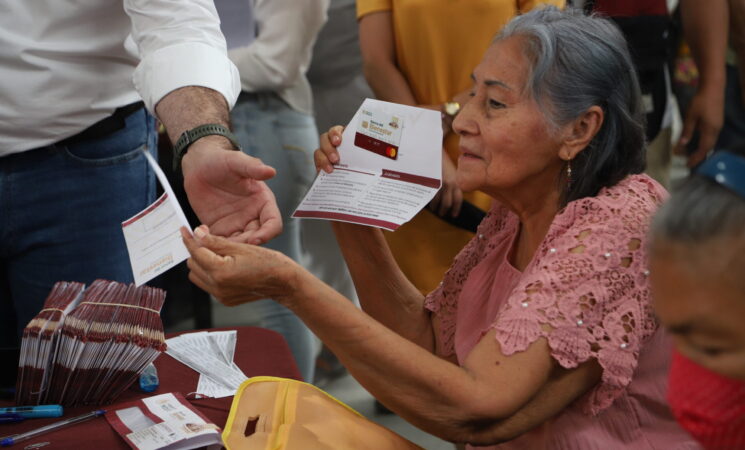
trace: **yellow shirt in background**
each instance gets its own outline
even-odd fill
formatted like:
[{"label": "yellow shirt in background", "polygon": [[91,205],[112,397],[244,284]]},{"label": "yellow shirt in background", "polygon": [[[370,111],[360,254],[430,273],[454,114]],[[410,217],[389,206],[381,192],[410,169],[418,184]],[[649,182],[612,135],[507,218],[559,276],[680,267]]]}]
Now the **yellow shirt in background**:
[{"label": "yellow shirt in background", "polygon": [[[496,33],[514,16],[541,4],[551,4],[564,8],[565,0],[357,0],[357,13],[358,19],[368,14],[381,11],[391,11],[397,63],[409,84],[418,104],[440,104],[451,100],[454,96],[470,87],[472,70],[477,66]],[[399,228],[395,233],[386,233],[386,238],[400,267],[421,292],[426,294],[437,286],[457,253],[471,238],[473,234],[448,224],[428,211],[422,211],[413,220]],[[464,193],[465,199],[486,211],[490,205],[490,198],[482,192]],[[457,136],[451,133],[444,144],[454,162],[458,160]]]}]

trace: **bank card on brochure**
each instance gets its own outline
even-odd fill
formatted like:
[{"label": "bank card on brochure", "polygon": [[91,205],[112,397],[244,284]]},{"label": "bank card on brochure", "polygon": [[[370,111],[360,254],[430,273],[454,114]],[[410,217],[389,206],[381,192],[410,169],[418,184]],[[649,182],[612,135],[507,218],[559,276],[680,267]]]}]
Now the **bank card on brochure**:
[{"label": "bank card on brochure", "polygon": [[122,227],[133,273],[135,283],[138,287],[183,261],[189,257],[188,251],[183,243],[179,229],[183,226],[190,230],[189,224],[166,177],[155,160],[147,151],[142,151],[164,190],[163,195],[152,204],[134,216],[122,222]]},{"label": "bank card on brochure", "polygon": [[308,193],[294,212],[293,217],[335,220],[377,227],[393,231],[410,220],[429,203],[441,186],[442,137],[441,116],[438,111],[370,99],[366,99],[343,132],[342,143],[338,148],[340,160],[331,174],[320,171]]}]

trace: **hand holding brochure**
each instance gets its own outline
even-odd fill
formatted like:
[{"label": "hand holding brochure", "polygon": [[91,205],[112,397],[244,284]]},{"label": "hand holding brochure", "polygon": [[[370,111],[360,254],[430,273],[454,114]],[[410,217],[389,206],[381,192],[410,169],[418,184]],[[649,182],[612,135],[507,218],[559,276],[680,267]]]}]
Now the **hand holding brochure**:
[{"label": "hand holding brochure", "polygon": [[366,99],[342,134],[342,144],[337,148],[341,159],[330,175],[320,171],[309,191],[294,213],[293,217],[329,219],[378,227],[393,231],[410,220],[429,203],[441,186],[442,131],[440,113],[436,111],[370,99]]}]

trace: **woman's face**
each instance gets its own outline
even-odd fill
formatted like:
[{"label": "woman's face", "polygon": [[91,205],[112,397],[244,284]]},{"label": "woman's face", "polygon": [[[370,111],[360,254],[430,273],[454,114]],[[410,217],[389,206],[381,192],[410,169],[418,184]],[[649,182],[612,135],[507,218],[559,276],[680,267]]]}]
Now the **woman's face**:
[{"label": "woman's face", "polygon": [[522,37],[514,37],[492,44],[472,74],[473,84],[470,100],[465,104],[453,123],[454,131],[460,135],[460,156],[458,160],[457,180],[459,187],[465,191],[481,190],[494,197],[498,197],[514,189],[532,189],[538,186],[557,186],[556,179],[566,163],[559,158],[560,142],[549,132],[549,127],[536,102],[524,92],[530,69],[529,61],[522,51]]},{"label": "woman's face", "polygon": [[698,364],[720,374],[745,380],[745,299],[742,294],[742,281],[727,279],[726,274],[733,270],[719,255],[731,254],[732,248],[727,248],[727,243],[706,243],[706,252],[698,251],[693,253],[683,244],[664,242],[654,243],[650,261],[651,283],[655,309],[660,320],[671,334],[679,351]]}]

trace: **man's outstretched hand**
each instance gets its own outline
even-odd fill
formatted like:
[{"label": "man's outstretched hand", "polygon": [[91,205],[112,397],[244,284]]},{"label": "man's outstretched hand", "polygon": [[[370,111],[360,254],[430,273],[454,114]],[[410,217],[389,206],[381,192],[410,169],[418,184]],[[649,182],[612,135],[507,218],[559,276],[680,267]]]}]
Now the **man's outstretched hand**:
[{"label": "man's outstretched hand", "polygon": [[274,196],[263,180],[273,177],[276,172],[273,168],[264,164],[258,159],[231,149],[226,140],[220,136],[209,136],[200,139],[192,144],[182,160],[182,168],[185,188],[190,204],[201,222],[209,227],[213,234],[228,238],[233,241],[258,245],[266,242],[280,233],[282,229],[282,220]]}]

